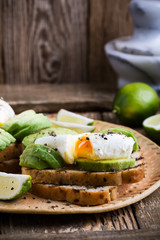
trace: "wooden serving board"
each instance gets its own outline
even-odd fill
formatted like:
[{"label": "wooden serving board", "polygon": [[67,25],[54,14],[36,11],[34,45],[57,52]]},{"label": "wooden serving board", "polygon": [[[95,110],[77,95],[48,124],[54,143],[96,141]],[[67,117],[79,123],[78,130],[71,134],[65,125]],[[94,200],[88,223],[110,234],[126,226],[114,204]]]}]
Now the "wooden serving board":
[{"label": "wooden serving board", "polygon": [[[160,186],[160,147],[147,138],[135,131],[131,130],[136,134],[138,142],[144,154],[145,164],[145,178],[138,183],[127,185],[123,185],[119,187],[119,196],[117,200],[107,204],[96,206],[80,206],[63,202],[53,201],[49,201],[45,199],[40,198],[28,193],[24,196],[18,199],[7,202],[0,201],[0,211],[3,212],[21,213],[40,214],[64,214],[87,213],[97,213],[106,212],[118,209],[129,205],[137,202],[141,200],[146,197],[154,191]],[[96,132],[106,128],[121,126],[101,121],[95,121],[96,128]]]}]

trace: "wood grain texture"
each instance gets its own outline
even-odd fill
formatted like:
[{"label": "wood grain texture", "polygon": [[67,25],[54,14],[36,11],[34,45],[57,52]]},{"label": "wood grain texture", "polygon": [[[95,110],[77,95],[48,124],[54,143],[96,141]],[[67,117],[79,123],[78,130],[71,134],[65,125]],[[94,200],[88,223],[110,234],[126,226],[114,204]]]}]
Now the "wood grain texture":
[{"label": "wood grain texture", "polygon": [[123,35],[127,35],[131,33],[132,24],[129,15],[128,6],[129,0],[124,0],[122,5],[120,0],[113,1],[109,0],[55,0],[0,0],[0,83],[18,84],[45,83],[92,82],[104,82],[109,88],[110,84],[116,88],[116,80],[115,75],[108,62],[104,53],[104,44],[112,39]]},{"label": "wood grain texture", "polygon": [[0,77],[0,83],[18,83],[36,83],[47,82],[51,83],[58,82],[86,82],[86,65],[87,43],[86,33],[87,31],[87,0],[70,0],[66,1],[62,0],[23,0],[2,0],[1,3],[2,14],[0,16],[0,24],[3,24],[3,28],[0,28],[2,32],[2,44],[0,40],[1,47],[3,51],[3,63],[4,79]]},{"label": "wood grain texture", "polygon": [[108,93],[107,90],[107,86],[104,84],[61,84],[36,84],[34,85],[16,85],[12,86],[8,85],[0,85],[0,96],[10,103],[14,109],[17,113],[25,110],[31,108],[39,112],[57,112],[60,108],[64,108],[73,111],[86,111],[111,110],[114,93],[112,90]]},{"label": "wood grain texture", "polygon": [[114,232],[110,231],[96,232],[88,234],[89,233],[79,233],[77,232],[76,234],[70,233],[57,234],[51,233],[52,234],[46,232],[45,234],[38,233],[30,234],[16,234],[2,235],[1,238],[3,240],[12,240],[10,239],[21,240],[40,239],[40,240],[44,239],[53,240],[51,239],[57,240],[61,239],[69,240],[73,240],[71,239],[78,240],[82,239],[87,240],[93,240],[97,239],[102,240],[111,239],[116,240],[114,239],[127,240],[153,240],[159,240],[160,236],[160,230],[154,231],[156,230],[137,230],[131,231],[127,230],[125,231],[120,231]]},{"label": "wood grain texture", "polygon": [[104,82],[109,85],[116,85],[116,76],[109,63],[105,55],[104,50],[104,46],[107,42],[120,36],[130,35],[132,31],[132,25],[131,18],[129,12],[129,4],[130,0],[123,0],[123,4],[121,0],[114,0],[114,2],[111,0],[90,0],[90,4],[89,33],[89,80],[93,82]]}]

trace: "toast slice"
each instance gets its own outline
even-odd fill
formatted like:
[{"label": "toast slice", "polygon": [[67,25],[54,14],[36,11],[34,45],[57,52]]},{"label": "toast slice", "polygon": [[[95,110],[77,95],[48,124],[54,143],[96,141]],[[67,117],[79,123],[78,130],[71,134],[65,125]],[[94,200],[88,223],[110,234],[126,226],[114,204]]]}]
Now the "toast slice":
[{"label": "toast slice", "polygon": [[67,202],[76,204],[81,205],[98,205],[107,203],[113,200],[116,200],[117,196],[117,187],[108,186],[108,187],[88,188],[84,186],[73,186],[65,185],[57,186],[50,184],[33,184],[32,187],[31,192],[36,195],[43,198],[59,201],[67,201]]},{"label": "toast slice", "polygon": [[27,174],[31,176],[32,178],[32,183],[35,184],[40,184],[47,183],[45,184],[64,185],[69,185],[90,186],[95,186],[93,187],[102,186],[118,186],[118,185],[134,183],[138,182],[142,180],[144,176],[144,161],[141,150],[136,152],[138,153],[134,153],[134,156],[136,156],[136,163],[134,167],[129,169],[119,171],[115,172],[91,172],[76,170],[65,169],[55,170],[49,169],[41,170],[33,169],[22,167],[22,174]]},{"label": "toast slice", "polygon": [[0,152],[0,162],[4,162],[4,161],[13,159],[18,158],[19,158],[19,157],[23,150],[22,148],[22,144],[14,143],[11,144],[3,150],[1,151]]},{"label": "toast slice", "polygon": [[19,165],[19,157],[23,150],[22,148],[22,144],[18,143],[13,143],[4,149],[5,150],[0,151],[0,170],[1,172],[12,173],[20,173],[21,169]]},{"label": "toast slice", "polygon": [[8,160],[1,162],[0,163],[0,170],[1,172],[12,173],[20,173],[21,171],[21,167],[19,165],[19,159],[10,159],[12,160]]}]

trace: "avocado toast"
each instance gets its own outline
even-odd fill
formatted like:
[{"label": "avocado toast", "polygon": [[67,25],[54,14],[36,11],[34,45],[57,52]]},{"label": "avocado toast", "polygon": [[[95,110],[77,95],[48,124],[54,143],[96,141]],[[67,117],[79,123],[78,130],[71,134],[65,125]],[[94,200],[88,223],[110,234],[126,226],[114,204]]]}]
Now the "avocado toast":
[{"label": "avocado toast", "polygon": [[[20,158],[20,164],[22,167],[22,174],[29,174],[32,178],[32,193],[41,197],[56,200],[66,201],[81,205],[97,205],[106,203],[112,200],[116,199],[117,186],[124,184],[134,183],[143,179],[144,175],[144,161],[141,150],[139,149],[135,135],[131,132],[124,129],[107,129],[99,133],[89,133],[74,135],[73,136],[69,135],[57,135],[38,138],[34,143],[27,146]],[[51,167],[51,166],[50,160],[56,165]],[[60,166],[55,164],[57,160]],[[34,160],[38,159],[39,164]],[[40,148],[43,153],[40,153]]]},{"label": "avocado toast", "polygon": [[23,147],[21,142],[25,136],[26,136],[39,130],[50,127],[51,126],[51,122],[47,117],[42,114],[36,114],[35,111],[31,110],[27,110],[11,118],[2,125],[0,129],[0,171],[6,172],[9,173],[15,173],[20,172],[19,159],[19,157],[23,150]]}]

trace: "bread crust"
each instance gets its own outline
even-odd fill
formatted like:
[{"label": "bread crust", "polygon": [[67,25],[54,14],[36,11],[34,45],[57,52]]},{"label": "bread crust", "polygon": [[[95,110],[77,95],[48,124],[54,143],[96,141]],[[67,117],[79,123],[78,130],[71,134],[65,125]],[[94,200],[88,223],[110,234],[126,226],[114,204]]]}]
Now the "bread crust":
[{"label": "bread crust", "polygon": [[13,159],[19,158],[20,154],[21,154],[23,149],[22,148],[22,144],[20,143],[13,143],[11,144],[3,150],[1,151],[0,152],[0,162],[2,162]]},{"label": "bread crust", "polygon": [[8,160],[1,162],[0,163],[0,170],[1,172],[12,173],[20,173],[21,171],[21,167],[19,165],[19,159],[10,159],[12,160]]},{"label": "bread crust", "polygon": [[81,205],[98,205],[107,203],[116,198],[117,188],[115,187],[106,187],[94,188],[90,188],[75,186],[58,186],[47,184],[33,184],[32,187],[31,192],[36,195],[43,198],[59,201],[65,201],[76,204]]}]

